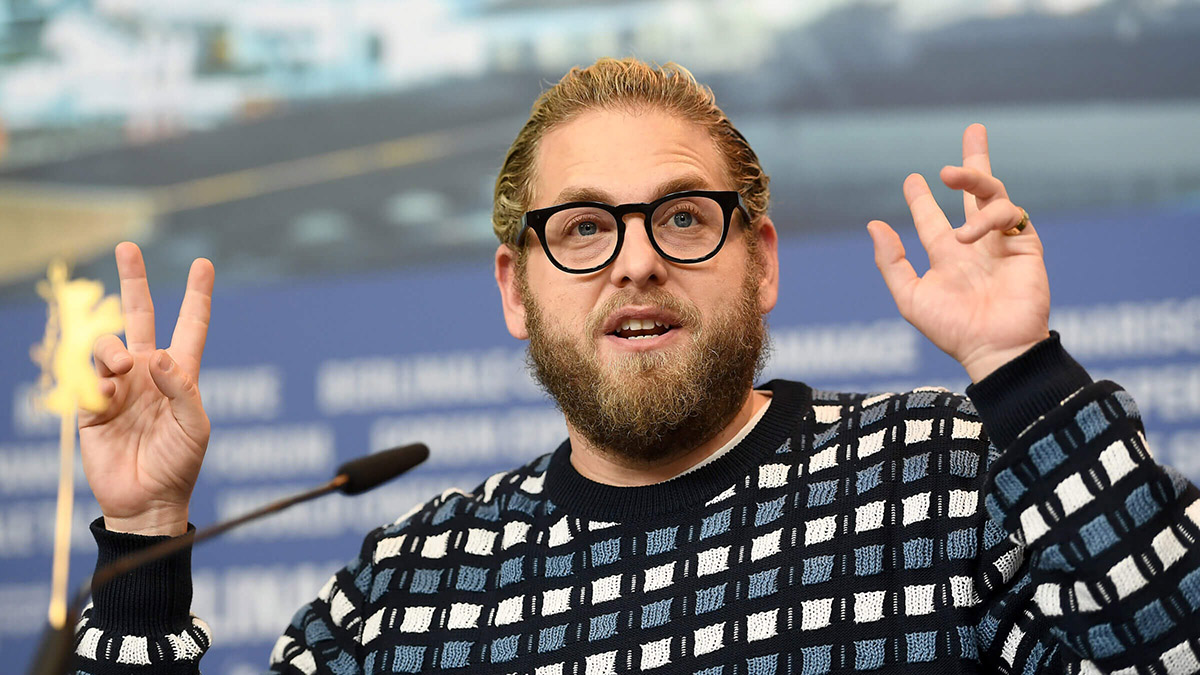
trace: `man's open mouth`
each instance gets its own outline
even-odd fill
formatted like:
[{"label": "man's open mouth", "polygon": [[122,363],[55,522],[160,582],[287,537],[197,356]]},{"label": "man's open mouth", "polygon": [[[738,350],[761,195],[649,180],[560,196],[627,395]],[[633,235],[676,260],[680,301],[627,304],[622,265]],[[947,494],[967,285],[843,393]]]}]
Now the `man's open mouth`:
[{"label": "man's open mouth", "polygon": [[627,319],[622,322],[618,329],[609,334],[620,338],[634,340],[660,336],[665,334],[675,327],[655,319]]}]

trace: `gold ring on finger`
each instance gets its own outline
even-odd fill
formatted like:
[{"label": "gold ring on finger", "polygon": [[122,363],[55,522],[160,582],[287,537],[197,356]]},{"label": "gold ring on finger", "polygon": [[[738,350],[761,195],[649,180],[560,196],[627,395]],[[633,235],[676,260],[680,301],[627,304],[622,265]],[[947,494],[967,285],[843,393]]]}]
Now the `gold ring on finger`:
[{"label": "gold ring on finger", "polygon": [[1022,208],[1020,209],[1022,216],[1019,222],[1014,226],[1003,232],[1004,235],[1009,236],[1015,236],[1021,234],[1031,223],[1028,213]]}]

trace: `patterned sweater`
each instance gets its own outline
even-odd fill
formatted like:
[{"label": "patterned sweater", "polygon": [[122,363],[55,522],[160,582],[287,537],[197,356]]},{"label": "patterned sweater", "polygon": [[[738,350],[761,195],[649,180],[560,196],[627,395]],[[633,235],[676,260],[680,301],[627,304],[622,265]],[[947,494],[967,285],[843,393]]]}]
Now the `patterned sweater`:
[{"label": "patterned sweater", "polygon": [[[472,493],[448,492],[367,537],[359,555],[298,611],[269,656],[273,673],[479,672],[590,675],[631,671],[747,675],[843,672],[1147,673],[1177,675],[1200,671],[1200,528],[1200,493],[1176,472],[1155,464],[1147,451],[1137,410],[1128,394],[1110,382],[1093,383],[1053,337],[969,389],[970,399],[938,389],[868,396],[817,391],[793,382],[772,381],[773,400],[765,416],[734,450],[696,471],[657,485],[625,489],[591,482],[571,468],[569,444],[517,470],[493,476]],[[99,592],[78,630],[76,664],[81,672],[194,672],[210,638],[205,624],[188,614],[188,556],[179,556]],[[104,532],[94,526],[104,559],[154,540]]]}]

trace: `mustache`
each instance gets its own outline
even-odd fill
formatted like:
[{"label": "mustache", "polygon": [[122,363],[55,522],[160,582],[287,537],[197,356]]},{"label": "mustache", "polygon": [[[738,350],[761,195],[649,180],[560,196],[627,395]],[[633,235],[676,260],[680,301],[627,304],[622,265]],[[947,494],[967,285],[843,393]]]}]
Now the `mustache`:
[{"label": "mustache", "polygon": [[652,288],[648,290],[627,289],[616,292],[589,314],[587,320],[588,335],[599,336],[603,325],[607,318],[624,307],[632,305],[654,307],[670,312],[678,318],[682,326],[700,326],[702,322],[700,310],[692,303],[679,298],[660,288]]}]

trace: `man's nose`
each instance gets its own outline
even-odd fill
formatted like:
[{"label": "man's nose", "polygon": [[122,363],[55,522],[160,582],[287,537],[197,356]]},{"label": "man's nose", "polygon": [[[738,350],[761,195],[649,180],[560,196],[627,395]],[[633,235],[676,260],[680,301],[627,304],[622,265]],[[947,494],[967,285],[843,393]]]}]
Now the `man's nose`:
[{"label": "man's nose", "polygon": [[644,217],[639,214],[632,214],[625,217],[625,235],[621,250],[610,268],[611,282],[618,287],[631,286],[646,286],[665,283],[668,271],[667,261],[660,256],[654,248],[646,230]]}]

